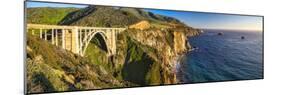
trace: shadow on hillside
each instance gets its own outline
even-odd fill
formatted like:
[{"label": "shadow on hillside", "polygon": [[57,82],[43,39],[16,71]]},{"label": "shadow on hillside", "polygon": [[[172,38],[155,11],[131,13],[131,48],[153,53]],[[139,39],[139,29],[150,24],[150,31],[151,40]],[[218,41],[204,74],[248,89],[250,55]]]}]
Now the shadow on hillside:
[{"label": "shadow on hillside", "polygon": [[94,7],[95,6],[89,6],[89,7],[79,10],[72,12],[65,16],[58,24],[61,25],[68,25],[72,23],[76,22],[84,17],[88,16],[90,14],[96,10]]},{"label": "shadow on hillside", "polygon": [[[43,89],[45,91],[43,92],[48,92],[55,91],[55,89],[50,81],[45,77],[43,73],[39,73],[34,75],[34,81],[33,79],[34,84],[39,85],[37,86],[41,86],[37,89],[31,89],[36,91],[31,91],[32,92],[37,92],[37,90]],[[41,90],[40,92],[42,92]],[[43,88],[40,88],[41,87]]]},{"label": "shadow on hillside", "polygon": [[147,54],[143,54],[140,60],[130,60],[130,53],[128,53],[126,57],[126,61],[123,67],[122,72],[122,76],[124,80],[141,85],[146,85],[147,81],[146,83],[146,76],[150,69],[151,65],[153,62],[154,61],[150,59]]},{"label": "shadow on hillside", "polygon": [[108,47],[106,43],[104,38],[103,38],[101,34],[98,33],[92,38],[91,43],[97,44],[96,45],[102,50],[108,52],[107,46]]}]

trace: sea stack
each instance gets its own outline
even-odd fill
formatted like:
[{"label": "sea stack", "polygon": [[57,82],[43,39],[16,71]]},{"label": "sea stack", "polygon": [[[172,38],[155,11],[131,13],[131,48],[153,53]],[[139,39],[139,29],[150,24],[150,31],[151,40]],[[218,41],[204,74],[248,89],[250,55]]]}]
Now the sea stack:
[{"label": "sea stack", "polygon": [[241,36],[241,39],[245,39],[245,37],[243,36]]},{"label": "sea stack", "polygon": [[216,35],[224,35],[222,34],[224,33],[220,32]]}]

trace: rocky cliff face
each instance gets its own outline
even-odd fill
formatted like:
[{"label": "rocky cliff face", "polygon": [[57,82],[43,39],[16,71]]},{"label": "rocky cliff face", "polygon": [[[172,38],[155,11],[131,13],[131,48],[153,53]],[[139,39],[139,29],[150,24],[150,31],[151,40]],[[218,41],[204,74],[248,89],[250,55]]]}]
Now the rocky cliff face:
[{"label": "rocky cliff face", "polygon": [[175,83],[177,82],[176,77],[176,75],[174,71],[176,63],[178,56],[190,50],[192,48],[191,47],[188,41],[188,37],[195,36],[200,34],[199,30],[189,27],[180,26],[174,27],[173,26],[166,28],[159,28],[155,27],[151,28],[149,22],[147,21],[142,21],[140,22],[130,26],[130,28],[127,32],[130,37],[141,44],[152,48],[156,50],[154,51],[146,51],[150,57],[154,59],[156,62],[156,64],[161,64],[161,67],[164,73],[162,73],[163,81],[164,84],[168,84]]}]

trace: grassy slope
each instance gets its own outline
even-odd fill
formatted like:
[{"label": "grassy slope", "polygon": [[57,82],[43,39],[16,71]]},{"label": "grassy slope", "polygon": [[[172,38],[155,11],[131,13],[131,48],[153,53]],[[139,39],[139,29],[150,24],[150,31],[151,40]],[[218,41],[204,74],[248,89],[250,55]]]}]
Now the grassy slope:
[{"label": "grassy slope", "polygon": [[69,52],[52,45],[47,42],[40,39],[29,34],[28,33],[27,40],[27,77],[28,89],[30,93],[42,92],[63,91],[73,90],[94,89],[105,88],[122,87],[126,86],[127,83],[122,82],[117,80],[110,74],[101,66],[97,64],[93,64],[90,60],[86,58],[80,57]]},{"label": "grassy slope", "polygon": [[151,12],[146,11],[142,9],[126,8],[121,8],[120,10],[131,14],[140,19],[145,20],[149,20],[151,22],[161,24],[161,23],[164,24],[168,22],[171,23],[176,23],[180,24],[181,22],[178,20],[174,18],[161,15],[155,14]]},{"label": "grassy slope", "polygon": [[68,14],[77,10],[79,9],[77,8],[53,8],[43,7],[41,8],[28,8],[27,11],[27,23],[40,24],[57,24]]},{"label": "grassy slope", "polygon": [[152,23],[152,25],[157,26],[164,27],[168,25],[168,23],[173,23],[182,24],[180,21],[174,18],[160,15],[145,11],[142,9],[122,8],[103,7],[101,6],[90,6],[88,7],[80,10],[67,15],[60,23],[60,24],[67,25],[89,26],[104,27],[126,27],[130,25],[134,24],[142,20],[146,20]]},{"label": "grassy slope", "polygon": [[119,10],[110,7],[92,6],[86,8],[71,14],[67,15],[66,18],[61,21],[61,24],[68,25],[88,26],[105,27],[125,27],[129,25],[139,21],[136,17],[125,12],[117,11]]},{"label": "grassy slope", "polygon": [[149,51],[149,49],[143,49],[146,48],[146,47],[137,42],[132,40],[128,35],[127,38],[127,44],[128,46],[126,50],[127,50],[127,52],[124,65],[122,71],[122,75],[124,79],[137,84],[144,85],[153,85],[160,84],[162,83],[160,73],[160,68],[157,68],[161,65],[155,61],[157,60],[155,60],[148,55],[148,52],[152,52],[154,51]]}]

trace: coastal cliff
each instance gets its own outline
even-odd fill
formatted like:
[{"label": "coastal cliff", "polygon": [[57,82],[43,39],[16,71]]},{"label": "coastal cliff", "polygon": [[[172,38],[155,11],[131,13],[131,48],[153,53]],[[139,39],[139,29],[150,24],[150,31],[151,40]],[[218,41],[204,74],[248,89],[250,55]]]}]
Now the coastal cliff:
[{"label": "coastal cliff", "polygon": [[[179,83],[178,82],[175,72],[175,67],[179,57],[192,49],[188,41],[188,37],[196,36],[200,34],[200,30],[193,28],[182,23],[177,19],[152,13],[141,9],[104,7],[98,6],[91,6],[81,9],[77,9],[70,11],[65,11],[63,18],[56,19],[54,23],[58,25],[84,26],[95,27],[126,27],[127,29],[123,32],[117,34],[116,50],[116,54],[109,57],[106,51],[101,44],[103,39],[98,35],[92,39],[86,51],[86,53],[83,57],[64,50],[50,44],[31,35],[27,35],[27,47],[28,81],[30,89],[30,92],[51,91],[81,90],[90,89],[95,89],[121,87],[126,87],[150,85],[171,84]],[[41,19],[28,13],[28,22],[36,24],[36,21],[44,21]],[[39,11],[45,8],[31,9],[27,12]],[[52,9],[47,13],[51,13],[56,9]]]},{"label": "coastal cliff", "polygon": [[131,35],[129,36],[138,43],[144,46],[145,47],[151,48],[154,50],[144,49],[146,48],[142,49],[156,62],[153,64],[160,64],[161,75],[160,78],[162,79],[162,83],[159,84],[172,84],[177,83],[177,81],[175,71],[175,66],[179,56],[191,50],[191,47],[188,41],[188,37],[195,36],[200,34],[200,30],[189,27],[183,26],[169,26],[166,28],[160,28],[151,26],[151,24],[147,21],[142,21],[140,22],[130,26],[132,29],[127,30],[127,35]]}]

